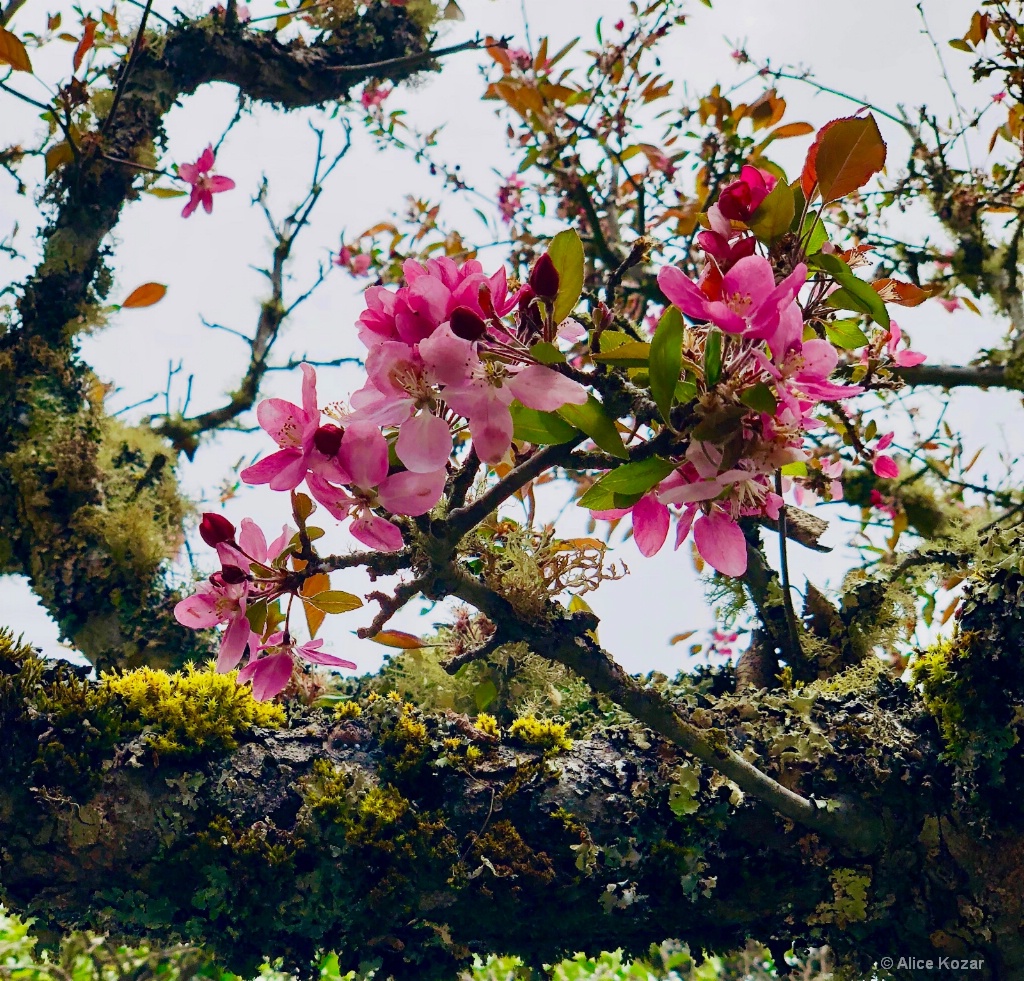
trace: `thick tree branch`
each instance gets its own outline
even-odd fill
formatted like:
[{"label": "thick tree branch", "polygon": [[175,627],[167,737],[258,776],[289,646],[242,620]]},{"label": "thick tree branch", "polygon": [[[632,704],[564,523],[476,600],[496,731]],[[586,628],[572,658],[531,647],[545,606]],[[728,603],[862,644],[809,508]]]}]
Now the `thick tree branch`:
[{"label": "thick tree branch", "polygon": [[923,364],[918,366],[907,368],[894,367],[889,370],[907,384],[914,386],[933,386],[947,388],[967,387],[984,388],[1004,388],[1012,390],[1024,390],[1024,378],[1018,377],[1002,366],[963,366],[938,364],[934,365]]}]

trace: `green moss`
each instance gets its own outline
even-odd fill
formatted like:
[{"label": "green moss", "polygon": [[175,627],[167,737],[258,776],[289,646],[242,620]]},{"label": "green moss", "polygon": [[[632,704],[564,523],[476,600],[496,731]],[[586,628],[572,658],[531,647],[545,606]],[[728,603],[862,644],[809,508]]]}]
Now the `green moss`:
[{"label": "green moss", "polygon": [[833,871],[829,877],[834,893],[834,901],[820,903],[808,921],[813,924],[834,924],[844,930],[849,924],[866,921],[868,913],[868,891],[871,885],[871,871],[860,871],[850,868],[841,868]]},{"label": "green moss", "polygon": [[237,673],[218,674],[210,664],[200,670],[189,664],[184,671],[172,673],[146,668],[115,674],[102,674],[98,690],[117,696],[123,706],[126,725],[139,727],[144,731],[147,743],[157,754],[184,757],[234,749],[237,745],[237,735],[254,727],[277,728],[285,722],[285,714],[280,706],[254,701],[250,687],[237,685]]},{"label": "green moss", "polygon": [[567,728],[565,724],[528,717],[516,719],[509,729],[509,736],[525,745],[540,748],[551,754],[571,750],[573,743],[567,735]]}]

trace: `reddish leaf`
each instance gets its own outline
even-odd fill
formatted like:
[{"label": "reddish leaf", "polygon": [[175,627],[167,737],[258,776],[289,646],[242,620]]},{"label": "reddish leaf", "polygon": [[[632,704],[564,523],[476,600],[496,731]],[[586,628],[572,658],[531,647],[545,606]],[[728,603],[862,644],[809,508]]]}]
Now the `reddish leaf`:
[{"label": "reddish leaf", "polygon": [[18,71],[32,72],[32,66],[25,45],[16,35],[0,27],[0,64],[6,64]]},{"label": "reddish leaf", "polygon": [[146,283],[132,291],[120,306],[124,308],[139,308],[151,306],[160,301],[167,292],[167,287],[157,283]]},{"label": "reddish leaf", "polygon": [[822,128],[808,152],[801,178],[801,184],[805,197],[810,200],[816,185],[824,202],[836,200],[864,186],[871,176],[883,168],[886,156],[886,146],[874,118],[870,114],[865,117],[847,117],[831,121]]},{"label": "reddish leaf", "polygon": [[82,22],[84,30],[83,35],[76,48],[73,59],[74,72],[78,71],[85,56],[95,43],[95,33],[99,22],[89,17],[85,17]]},{"label": "reddish leaf", "polygon": [[911,307],[919,305],[935,293],[935,288],[923,289],[911,283],[898,281],[890,278],[885,278],[874,281],[871,285],[884,301],[903,306]]},{"label": "reddish leaf", "polygon": [[376,643],[390,647],[408,650],[417,649],[429,646],[423,639],[406,632],[393,630],[379,632],[370,639]]}]

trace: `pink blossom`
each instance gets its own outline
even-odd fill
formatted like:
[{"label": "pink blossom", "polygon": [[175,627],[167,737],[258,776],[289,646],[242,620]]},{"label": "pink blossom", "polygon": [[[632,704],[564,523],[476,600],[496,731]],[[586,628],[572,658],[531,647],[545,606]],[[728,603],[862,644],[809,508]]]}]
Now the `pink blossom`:
[{"label": "pink blossom", "polygon": [[902,367],[911,367],[923,363],[926,359],[926,355],[908,349],[898,350],[899,343],[902,337],[901,329],[895,321],[891,321],[886,343],[887,352],[897,366]]},{"label": "pink blossom", "polygon": [[212,213],[213,204],[212,195],[233,189],[236,183],[230,178],[211,174],[214,165],[215,157],[212,145],[208,146],[194,164],[183,164],[178,167],[178,176],[191,186],[190,198],[182,212],[182,217],[186,218],[192,215],[201,204],[207,213]]},{"label": "pink blossom", "polygon": [[348,246],[343,245],[334,261],[335,265],[348,269],[353,276],[367,276],[372,262],[372,256],[364,253],[353,253]]},{"label": "pink blossom", "polygon": [[383,103],[391,93],[392,89],[386,86],[382,86],[375,82],[370,82],[365,85],[362,91],[360,98],[361,105],[366,109],[370,109],[382,105]]},{"label": "pink blossom", "polygon": [[510,223],[522,206],[521,191],[525,185],[522,179],[516,175],[508,176],[503,185],[498,189],[497,202],[502,221],[506,224]]},{"label": "pink blossom", "polygon": [[897,510],[894,503],[891,498],[885,498],[877,489],[873,489],[870,493],[870,504],[877,509],[891,518],[897,517]]},{"label": "pink blossom", "polygon": [[673,266],[663,267],[658,274],[658,283],[666,297],[686,315],[701,320],[709,321],[729,333],[764,339],[778,330],[783,310],[790,306],[806,279],[807,267],[801,262],[786,279],[776,286],[771,263],[765,258],[753,255],[742,258],[722,277],[720,287],[711,297],[697,287],[681,269]]},{"label": "pink blossom", "polygon": [[253,564],[267,566],[284,550],[292,536],[291,530],[285,527],[279,537],[269,546],[261,529],[250,518],[244,518],[236,542],[222,539],[215,545],[223,567],[199,587],[197,592],[176,604],[174,614],[178,622],[193,629],[207,629],[222,623],[228,625],[221,639],[217,668],[222,673],[233,669],[241,658],[250,639],[250,629],[246,614],[248,601],[252,598],[264,598],[273,593],[273,587],[260,587],[252,581],[251,570]]},{"label": "pink blossom", "polygon": [[311,473],[307,478],[307,485],[312,495],[338,520],[351,519],[350,532],[361,542],[371,548],[383,551],[396,551],[405,546],[400,529],[390,521],[374,512],[374,508],[381,507],[393,514],[416,516],[427,513],[439,500],[444,489],[447,474],[443,469],[432,473],[402,472],[389,476],[388,449],[386,440],[376,427],[363,423],[354,423],[346,428],[339,454],[342,465],[351,476],[346,482],[350,488],[336,486],[320,476]]},{"label": "pink blossom", "polygon": [[248,484],[268,483],[271,489],[278,491],[295,489],[310,471],[338,483],[347,483],[347,475],[340,466],[336,457],[340,445],[341,429],[333,424],[321,426],[316,387],[316,372],[312,366],[303,362],[302,407],[278,398],[262,400],[257,408],[257,418],[261,426],[280,447],[279,451],[244,469],[239,476]]},{"label": "pink blossom", "polygon": [[739,179],[727,185],[719,195],[717,206],[722,215],[727,219],[748,222],[754,213],[775,186],[776,178],[768,172],[746,164],[742,169]]},{"label": "pink blossom", "polygon": [[[266,701],[279,695],[287,686],[291,678],[295,661],[299,659],[316,665],[356,670],[357,664],[322,651],[323,639],[313,640],[297,645],[282,631],[269,636],[266,641],[254,649],[246,666],[239,671],[238,684],[252,682],[253,698],[258,701]],[[264,657],[261,652],[270,652]]]},{"label": "pink blossom", "polygon": [[515,365],[481,360],[477,352],[477,343],[456,336],[448,326],[444,326],[419,345],[424,362],[443,385],[442,396],[449,406],[467,418],[476,451],[485,463],[498,463],[512,444],[513,424],[509,407],[516,398],[525,406],[542,411],[554,411],[566,404],[584,404],[588,395],[582,385],[543,365]]},{"label": "pink blossom", "polygon": [[943,306],[946,311],[951,313],[962,307],[962,301],[957,297],[940,297],[938,300],[939,304]]}]

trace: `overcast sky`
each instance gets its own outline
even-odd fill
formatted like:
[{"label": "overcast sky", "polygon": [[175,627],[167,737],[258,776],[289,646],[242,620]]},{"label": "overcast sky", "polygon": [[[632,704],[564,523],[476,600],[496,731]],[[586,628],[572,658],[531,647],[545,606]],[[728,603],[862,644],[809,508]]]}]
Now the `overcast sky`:
[{"label": "overcast sky", "polygon": [[[118,388],[107,404],[114,411],[164,391],[170,363],[183,366],[172,390],[172,406],[185,392],[184,378],[193,373],[192,411],[214,407],[241,377],[245,352],[238,338],[202,327],[201,318],[244,332],[251,332],[265,288],[255,268],[267,264],[270,246],[265,220],[251,200],[264,174],[270,185],[270,207],[281,217],[304,191],[312,163],[311,118],[325,127],[328,146],[340,146],[342,127],[323,116],[258,109],[232,129],[217,160],[218,171],[235,179],[238,190],[217,196],[214,214],[180,219],[181,201],[144,197],[128,207],[116,231],[117,301],[144,281],[167,283],[168,295],[158,306],[114,315],[107,328],[82,342],[83,357]],[[855,5],[837,0],[720,0],[711,11],[694,0],[688,25],[662,51],[663,69],[691,91],[704,91],[718,79],[729,87],[751,73],[728,56],[736,44],[744,44],[753,57],[812,68],[821,82],[891,109],[925,103],[947,116],[952,105],[933,49],[911,0],[865,0]],[[630,541],[615,550],[633,573],[587,598],[602,618],[601,640],[630,670],[676,670],[685,649],[668,647],[668,637],[680,631],[707,628],[713,621],[686,550],[644,560]],[[346,229],[350,236],[401,209],[406,193],[438,197],[438,184],[406,155],[378,152],[355,123],[353,146],[324,195],[291,268],[293,297],[310,284]],[[442,72],[394,94],[387,105],[404,107],[420,129],[444,125],[438,158],[460,166],[469,183],[490,194],[513,166],[493,104],[480,102],[479,54],[452,57]],[[622,0],[461,0],[468,21],[446,28],[444,44],[480,33],[515,35],[514,44],[525,45],[524,9],[533,41],[550,34],[555,49],[581,31],[590,42],[598,15],[613,22],[627,11]],[[322,359],[360,353],[352,326],[361,308],[359,284],[335,273],[290,321],[278,352]],[[929,306],[902,312],[901,323],[933,361],[962,362],[1003,334],[998,322]],[[233,90],[221,86],[203,89],[169,115],[167,164],[193,161],[208,142],[217,140],[236,108]],[[268,437],[220,435],[180,468],[183,486],[198,501],[216,501],[218,486],[235,462],[271,448]],[[1021,401],[1005,393],[966,393],[950,415],[978,445],[1011,449]],[[963,34],[976,3],[963,0],[925,0],[924,9],[958,91],[971,106],[990,101],[995,86],[972,88],[967,70],[970,59],[946,46],[947,39]],[[22,580],[0,580],[0,624],[9,624],[49,652],[58,652],[56,631]],[[332,649],[371,670],[379,664],[382,648],[351,636],[372,614],[363,611],[329,619],[323,633]],[[852,107],[793,82],[779,88],[790,104],[789,119],[820,125]],[[286,519],[286,498],[263,489],[243,490],[224,510],[230,518],[252,515],[269,530]],[[0,174],[0,233],[18,219],[24,228],[17,242],[30,253],[34,211]],[[842,557],[825,560],[794,547],[795,577],[836,584],[844,568]],[[3,98],[4,139],[30,138],[39,125],[33,112]],[[360,384],[357,371],[340,369],[321,372],[321,401],[343,397]],[[35,59],[38,73],[54,79],[57,65],[70,60],[69,45]],[[298,377],[270,375],[266,392],[298,400]],[[441,615],[420,616],[421,604],[414,603],[398,624],[421,633]],[[32,31],[49,7],[31,0],[13,26]],[[336,572],[333,585],[363,594],[369,588],[364,574]],[[799,167],[807,140],[773,151],[792,172]],[[880,119],[892,147],[890,161],[898,167],[900,132]],[[0,271],[4,280],[23,277],[29,265],[8,261]],[[908,216],[904,231],[911,236],[928,231],[919,218]],[[274,12],[270,0],[252,0],[252,16]],[[488,267],[502,261],[499,247],[480,255]],[[837,521],[829,537],[838,544],[850,532]],[[352,542],[344,532],[332,532],[335,548]],[[170,13],[170,0],[156,0],[155,10]],[[125,414],[134,419],[154,409],[150,405]],[[468,216],[471,201],[452,205]],[[121,5],[121,16],[130,21],[133,8]],[[196,558],[210,565],[200,542]]]}]

